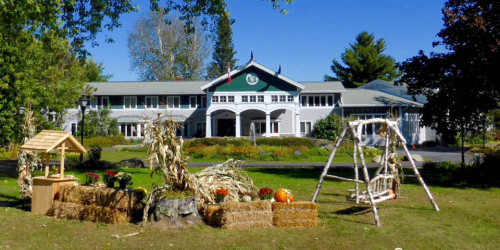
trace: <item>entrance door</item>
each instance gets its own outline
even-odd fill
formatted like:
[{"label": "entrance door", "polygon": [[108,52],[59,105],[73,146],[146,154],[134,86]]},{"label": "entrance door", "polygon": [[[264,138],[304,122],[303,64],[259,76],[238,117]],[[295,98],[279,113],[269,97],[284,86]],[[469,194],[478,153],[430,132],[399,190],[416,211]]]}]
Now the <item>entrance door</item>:
[{"label": "entrance door", "polygon": [[217,136],[223,137],[224,136],[230,136],[234,137],[235,135],[235,119],[218,119],[217,122]]}]

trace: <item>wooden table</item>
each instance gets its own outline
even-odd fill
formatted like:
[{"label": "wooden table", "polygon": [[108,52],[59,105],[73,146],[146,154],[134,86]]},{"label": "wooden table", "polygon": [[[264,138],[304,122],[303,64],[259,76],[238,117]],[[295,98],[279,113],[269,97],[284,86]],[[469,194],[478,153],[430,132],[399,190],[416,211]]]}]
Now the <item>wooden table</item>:
[{"label": "wooden table", "polygon": [[53,202],[54,198],[59,192],[60,185],[68,184],[72,185],[76,178],[64,178],[62,179],[58,178],[54,178],[39,176],[41,177],[33,177],[33,190],[31,210],[32,213],[41,214],[46,214]]}]

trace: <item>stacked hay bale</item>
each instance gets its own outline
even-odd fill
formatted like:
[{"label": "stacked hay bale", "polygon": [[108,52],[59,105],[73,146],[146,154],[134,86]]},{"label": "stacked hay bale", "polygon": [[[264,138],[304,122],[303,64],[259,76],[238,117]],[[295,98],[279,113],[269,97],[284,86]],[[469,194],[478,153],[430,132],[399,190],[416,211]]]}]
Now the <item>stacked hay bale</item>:
[{"label": "stacked hay bale", "polygon": [[255,201],[253,202],[224,202],[218,205],[208,205],[205,210],[204,217],[205,221],[210,225],[216,227],[220,227],[224,229],[239,229],[258,228],[271,227],[273,215],[271,204],[269,201]]},{"label": "stacked hay bale", "polygon": [[272,203],[273,221],[273,225],[280,227],[312,227],[317,226],[317,222],[318,212],[317,213],[318,204],[311,202],[300,202],[286,203],[274,202]]},{"label": "stacked hay bale", "polygon": [[142,197],[130,190],[123,190],[111,188],[99,188],[83,186],[67,186],[61,186],[59,194],[47,213],[47,215],[65,219],[77,219],[95,222],[112,223],[121,223],[131,221],[134,216],[134,213],[142,211],[142,205],[141,201]]}]

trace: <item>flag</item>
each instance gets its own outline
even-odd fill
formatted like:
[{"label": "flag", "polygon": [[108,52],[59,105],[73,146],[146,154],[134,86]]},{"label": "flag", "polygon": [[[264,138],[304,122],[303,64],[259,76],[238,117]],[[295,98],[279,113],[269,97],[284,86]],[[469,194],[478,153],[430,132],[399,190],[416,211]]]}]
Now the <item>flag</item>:
[{"label": "flag", "polygon": [[232,80],[231,78],[230,71],[230,63],[228,63],[228,70],[227,68],[228,76],[228,86]]}]

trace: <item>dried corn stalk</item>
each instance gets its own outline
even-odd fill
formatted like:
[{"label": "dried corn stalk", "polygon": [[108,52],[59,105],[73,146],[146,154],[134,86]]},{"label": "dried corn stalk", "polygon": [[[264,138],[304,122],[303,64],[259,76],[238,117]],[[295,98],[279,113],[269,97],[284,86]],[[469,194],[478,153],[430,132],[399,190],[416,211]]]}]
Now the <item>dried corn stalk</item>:
[{"label": "dried corn stalk", "polygon": [[[38,160],[37,154],[31,151],[20,151],[18,154],[18,179],[17,184],[20,188],[21,195],[23,199],[27,200],[31,199],[32,195],[32,188],[33,182],[31,173],[37,168],[39,159]],[[35,135],[36,129],[34,124],[33,111],[31,110],[31,106],[27,106],[25,113],[25,122],[21,125],[22,135],[24,136],[23,140],[23,144],[30,140]]]}]

